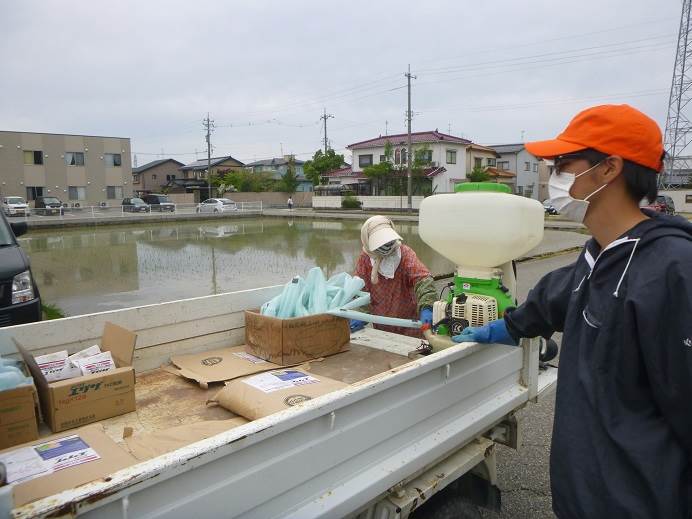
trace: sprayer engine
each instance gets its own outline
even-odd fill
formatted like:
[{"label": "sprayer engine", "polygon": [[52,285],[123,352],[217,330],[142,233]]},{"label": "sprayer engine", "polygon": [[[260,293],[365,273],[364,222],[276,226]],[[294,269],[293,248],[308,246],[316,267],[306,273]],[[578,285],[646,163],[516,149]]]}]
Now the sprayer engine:
[{"label": "sprayer engine", "polygon": [[[451,302],[441,301],[435,302],[433,306],[433,328],[450,335],[458,335],[468,326],[478,327],[498,319],[498,310],[497,299],[490,296],[478,294],[462,294],[452,298]],[[444,330],[439,330],[440,326]]]}]

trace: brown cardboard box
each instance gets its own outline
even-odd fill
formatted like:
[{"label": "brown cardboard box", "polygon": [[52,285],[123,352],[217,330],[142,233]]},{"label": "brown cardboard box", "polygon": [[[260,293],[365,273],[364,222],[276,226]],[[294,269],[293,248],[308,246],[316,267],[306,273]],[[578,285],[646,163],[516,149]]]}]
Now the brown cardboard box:
[{"label": "brown cardboard box", "polygon": [[0,392],[0,449],[31,441],[38,438],[38,422],[36,408],[37,401],[35,386],[21,386],[13,389]]},{"label": "brown cardboard box", "polygon": [[[18,483],[13,488],[15,506],[20,506],[57,493],[107,476],[119,470],[136,464],[137,460],[107,436],[100,424],[94,424],[71,431],[28,443],[22,446],[30,446],[43,443],[52,439],[58,439],[73,435],[77,435],[90,447],[95,450],[100,458],[92,461],[60,470],[56,472]],[[12,451],[19,447],[14,447],[10,449],[5,449],[0,454]]]},{"label": "brown cardboard box", "polygon": [[299,404],[316,397],[347,387],[348,384],[319,375],[319,376],[299,368],[267,372],[231,381],[210,401],[250,420],[255,420]]},{"label": "brown cardboard box", "polygon": [[257,311],[245,311],[245,329],[246,351],[258,357],[283,366],[294,365],[309,360],[335,354],[346,350],[350,339],[350,330],[347,320],[339,317],[323,314],[297,318],[282,319],[262,315]]},{"label": "brown cardboard box", "polygon": [[34,379],[37,388],[44,421],[48,424],[53,432],[58,432],[126,413],[135,411],[135,374],[132,364],[137,334],[107,321],[104,327],[101,343],[101,351],[110,351],[117,367],[115,370],[48,383],[36,363],[32,354],[27,351],[16,341],[17,346]]},{"label": "brown cardboard box", "polygon": [[193,423],[170,428],[160,431],[131,435],[124,438],[128,449],[133,456],[140,461],[144,461],[178,449],[248,423],[247,419],[240,417],[236,417],[226,420],[212,420]]},{"label": "brown cardboard box", "polygon": [[206,389],[210,383],[218,383],[261,372],[279,369],[281,366],[255,356],[246,352],[243,345],[234,347],[171,357],[171,361],[174,366],[165,366],[166,371],[191,380],[198,382],[201,387]]}]

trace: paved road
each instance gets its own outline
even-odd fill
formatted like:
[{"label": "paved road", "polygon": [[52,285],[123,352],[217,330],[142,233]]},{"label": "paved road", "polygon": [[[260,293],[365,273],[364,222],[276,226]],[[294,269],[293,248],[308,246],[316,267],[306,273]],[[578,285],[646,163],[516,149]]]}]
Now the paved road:
[{"label": "paved road", "polygon": [[[487,519],[531,519],[554,518],[551,502],[549,471],[549,455],[554,407],[554,394],[538,404],[530,405],[518,413],[524,424],[524,445],[517,451],[501,446],[498,451],[498,473],[499,485],[502,491],[503,509],[501,513],[482,511],[482,518]],[[574,262],[579,254],[571,253],[547,259],[524,262],[518,265],[518,295],[520,302],[524,300],[528,292],[540,279],[546,273]],[[560,342],[560,335],[556,334],[555,339]]]},{"label": "paved road", "polygon": [[[498,445],[498,481],[502,494],[502,512],[497,513],[482,509],[481,516],[485,519],[533,519],[554,518],[552,511],[549,472],[549,458],[554,408],[554,393],[538,404],[531,404],[516,415],[523,420],[524,432],[523,446],[518,451]],[[546,273],[576,261],[578,253],[568,253],[545,259],[531,260],[518,264],[517,270],[518,284],[518,297],[521,303],[525,299],[529,291]],[[560,344],[560,334],[556,334],[553,338]],[[439,289],[445,283],[439,281]],[[576,234],[563,232],[559,234]]]}]

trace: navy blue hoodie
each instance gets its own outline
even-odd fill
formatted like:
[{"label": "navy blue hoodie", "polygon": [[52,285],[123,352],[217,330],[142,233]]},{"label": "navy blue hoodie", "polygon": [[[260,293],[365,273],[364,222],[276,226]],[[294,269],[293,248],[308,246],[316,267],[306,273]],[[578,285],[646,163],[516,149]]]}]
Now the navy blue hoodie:
[{"label": "navy blue hoodie", "polygon": [[690,518],[692,505],[692,224],[682,218],[646,213],[651,217],[602,250],[594,239],[589,240],[576,263],[548,274],[530,292],[525,303],[504,317],[510,334],[516,337],[550,336],[554,331],[563,331],[550,464],[553,509],[560,519],[585,518]]}]

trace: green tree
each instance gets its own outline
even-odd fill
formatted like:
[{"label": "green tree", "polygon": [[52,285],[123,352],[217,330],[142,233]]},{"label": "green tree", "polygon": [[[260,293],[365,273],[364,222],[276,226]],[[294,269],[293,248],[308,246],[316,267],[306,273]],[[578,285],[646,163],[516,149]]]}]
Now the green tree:
[{"label": "green tree", "polygon": [[295,159],[292,155],[288,161],[287,168],[286,172],[282,175],[281,180],[279,184],[281,190],[290,194],[294,194],[299,184],[295,169]]},{"label": "green tree", "polygon": [[392,162],[393,150],[392,144],[388,141],[385,142],[384,152],[385,160],[375,164],[365,167],[363,170],[364,175],[368,177],[372,181],[373,187],[373,194],[377,195],[380,194],[382,183],[391,178],[395,170],[394,166]]},{"label": "green tree", "polygon": [[273,190],[277,186],[277,181],[271,178],[270,174],[266,172],[260,172],[256,173],[246,170],[230,170],[222,177],[212,179],[212,185],[217,186],[225,185],[228,190],[235,190],[241,192],[261,192]]},{"label": "green tree", "polygon": [[485,169],[479,166],[475,166],[467,177],[469,181],[474,182],[485,182],[490,180],[490,176]]},{"label": "green tree", "polygon": [[336,154],[334,150],[328,149],[326,154],[321,150],[316,151],[312,159],[305,162],[303,167],[306,178],[312,181],[313,185],[316,186],[320,184],[321,178],[325,173],[341,168],[344,163],[344,155]]}]

